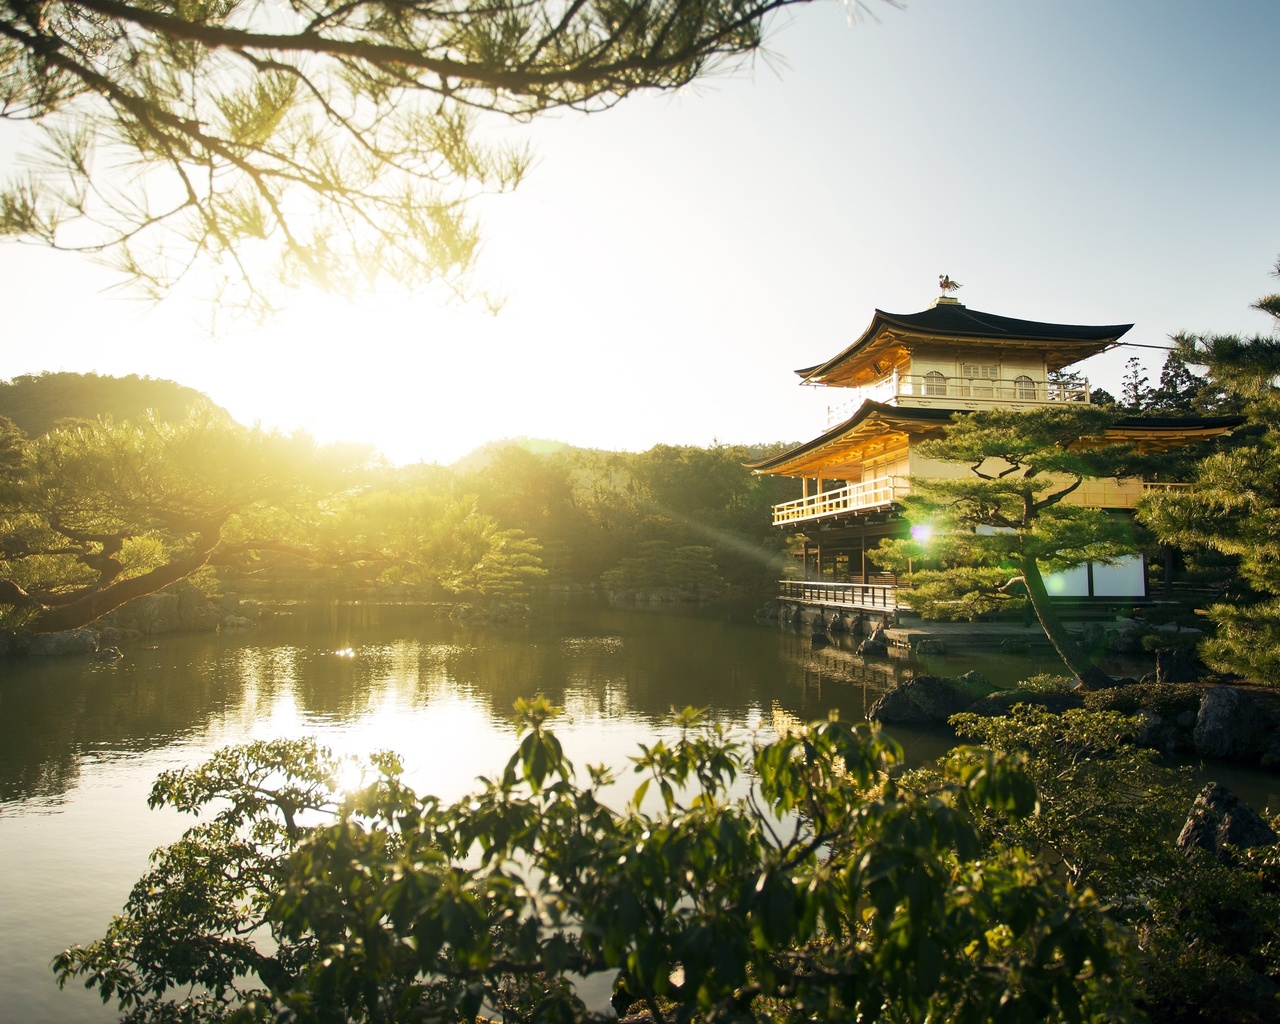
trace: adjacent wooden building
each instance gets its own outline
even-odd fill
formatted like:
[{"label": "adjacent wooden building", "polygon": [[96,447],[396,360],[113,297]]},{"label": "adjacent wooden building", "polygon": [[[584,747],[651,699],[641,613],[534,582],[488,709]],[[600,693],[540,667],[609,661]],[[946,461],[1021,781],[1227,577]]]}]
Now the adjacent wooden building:
[{"label": "adjacent wooden building", "polygon": [[[881,539],[903,536],[907,527],[899,512],[900,499],[909,492],[912,478],[959,477],[968,467],[923,458],[916,449],[922,440],[939,435],[954,413],[994,408],[1029,410],[1058,402],[1088,402],[1088,383],[1064,384],[1062,370],[1115,346],[1132,324],[1082,325],[1023,320],[976,311],[945,295],[921,312],[900,315],[876,310],[869,326],[849,345],[827,361],[795,371],[804,384],[839,389],[842,400],[829,407],[827,429],[812,440],[748,467],[759,473],[798,479],[800,497],[773,507],[774,525],[798,533],[804,580],[783,582],[782,598],[804,603],[871,610],[896,609],[896,580],[878,571],[874,552]],[[1149,450],[1161,450],[1224,433],[1239,421],[1231,418],[1172,418],[1120,417],[1107,434]],[[1139,555],[1127,565],[1084,567],[1055,581],[1065,597],[1139,597],[1146,594],[1146,569]],[[1067,499],[1089,507],[1129,510],[1149,488],[1180,486],[1134,479],[1089,480]]]}]

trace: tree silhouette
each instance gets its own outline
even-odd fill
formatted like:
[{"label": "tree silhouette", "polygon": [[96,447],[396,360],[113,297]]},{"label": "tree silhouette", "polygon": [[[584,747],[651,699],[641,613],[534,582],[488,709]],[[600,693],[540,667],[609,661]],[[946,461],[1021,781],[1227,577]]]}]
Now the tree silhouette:
[{"label": "tree silhouette", "polygon": [[433,282],[460,290],[476,255],[477,231],[467,205],[477,194],[513,188],[528,168],[527,151],[480,139],[476,114],[488,111],[523,120],[554,107],[596,112],[637,91],[676,89],[759,49],[764,21],[773,11],[807,0],[571,0],[513,0],[386,3],[382,0],[293,0],[275,5],[239,0],[173,4],[125,0],[9,0],[0,6],[0,117],[37,122],[45,144],[42,160],[0,193],[0,232],[99,256],[153,296],[163,295],[197,266],[213,270],[223,300],[267,312],[276,286],[310,282],[331,290],[350,290],[386,279],[414,287]]}]

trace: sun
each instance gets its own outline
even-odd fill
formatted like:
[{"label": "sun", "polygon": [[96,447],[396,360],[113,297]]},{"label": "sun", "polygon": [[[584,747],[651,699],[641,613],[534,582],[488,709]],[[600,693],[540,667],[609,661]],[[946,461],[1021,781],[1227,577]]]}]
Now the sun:
[{"label": "sun", "polygon": [[437,308],[428,300],[354,304],[318,292],[299,297],[276,321],[251,332],[226,336],[214,344],[218,363],[192,367],[188,383],[205,391],[240,422],[288,431],[303,429],[322,443],[347,441],[371,444],[392,463],[451,461],[496,435],[510,421],[512,409],[499,416],[482,383],[485,351],[492,351],[490,317],[476,309]]}]

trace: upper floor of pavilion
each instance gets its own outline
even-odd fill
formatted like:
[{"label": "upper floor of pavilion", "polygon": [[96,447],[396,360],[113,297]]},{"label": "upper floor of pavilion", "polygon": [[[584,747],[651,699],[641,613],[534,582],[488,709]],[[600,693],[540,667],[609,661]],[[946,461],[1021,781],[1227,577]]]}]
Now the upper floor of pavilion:
[{"label": "upper floor of pavilion", "polygon": [[842,400],[828,408],[828,426],[848,419],[867,401],[893,406],[969,411],[995,407],[1029,408],[1050,403],[1089,400],[1088,382],[1066,383],[1054,379],[1057,371],[1114,347],[1132,324],[1079,325],[1023,320],[970,309],[956,299],[943,296],[922,312],[897,314],[876,310],[870,325],[851,344],[827,361],[795,371],[804,384],[844,389]]}]

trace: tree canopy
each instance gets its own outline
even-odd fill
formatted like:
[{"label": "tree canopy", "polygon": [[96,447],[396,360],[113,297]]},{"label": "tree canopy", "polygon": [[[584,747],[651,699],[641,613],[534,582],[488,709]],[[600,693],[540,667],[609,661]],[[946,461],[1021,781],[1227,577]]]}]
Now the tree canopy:
[{"label": "tree canopy", "polygon": [[195,267],[211,268],[223,288],[222,299],[265,310],[277,285],[306,282],[337,291],[388,280],[415,287],[433,281],[460,288],[476,256],[477,233],[468,200],[517,185],[529,163],[524,148],[496,143],[476,122],[483,111],[524,119],[555,107],[596,112],[639,90],[678,88],[759,49],[765,20],[776,10],[806,0],[574,0],[519,0],[386,3],[382,0],[184,3],[137,0],[5,0],[0,5],[0,116],[37,122],[43,141],[43,160],[0,191],[0,232],[98,256],[153,295],[163,295]]},{"label": "tree canopy", "polygon": [[476,499],[370,466],[370,451],[358,446],[319,446],[306,435],[285,435],[244,427],[210,412],[198,412],[173,424],[148,415],[132,422],[84,421],[68,423],[31,440],[0,419],[0,621],[42,633],[84,626],[134,598],[150,594],[208,568],[255,574],[285,561],[359,568],[364,579],[431,584],[450,594],[511,595],[541,572],[536,543],[475,510]]},{"label": "tree canopy", "polygon": [[1073,673],[1087,686],[1104,686],[1111,682],[1069,636],[1045,589],[1044,574],[1092,561],[1106,561],[1133,551],[1131,528],[1123,518],[1066,501],[1087,479],[1128,475],[1134,459],[1130,446],[1107,441],[1105,434],[1115,415],[1111,409],[1078,403],[1028,411],[995,410],[956,415],[943,437],[919,445],[922,457],[967,465],[970,471],[959,478],[912,478],[912,493],[903,503],[914,530],[911,539],[881,544],[876,561],[910,576],[912,588],[902,590],[902,600],[928,615],[940,618],[968,618],[1028,600],[1050,641]]},{"label": "tree canopy", "polygon": [[[1206,366],[1211,380],[1241,406],[1248,421],[1231,446],[1204,459],[1199,465],[1194,492],[1178,495],[1152,495],[1140,506],[1139,515],[1163,541],[1182,546],[1207,548],[1238,558],[1238,570],[1252,592],[1245,600],[1214,605],[1206,611],[1217,624],[1217,633],[1203,644],[1201,652],[1211,666],[1273,684],[1280,684],[1280,548],[1276,527],[1280,514],[1280,333],[1273,332],[1244,338],[1236,335],[1178,335],[1174,340],[1178,357],[1188,364]],[[1280,326],[1280,295],[1267,295],[1253,305],[1272,318],[1273,326]]]},{"label": "tree canopy", "polygon": [[901,755],[892,740],[833,720],[759,743],[702,723],[692,710],[675,716],[673,735],[641,748],[632,761],[634,788],[603,767],[577,772],[549,727],[555,709],[537,700],[516,705],[522,737],[506,767],[454,804],[419,796],[406,785],[399,758],[380,754],[357,786],[340,789],[336,759],[307,741],[277,741],[224,750],[203,767],[164,775],[150,801],[208,817],[158,854],[102,940],[61,953],[54,964],[63,985],[80,978],[134,1021],[471,1021],[482,1011],[513,1022],[598,1020],[571,989],[572,976],[614,974],[614,1006],[644,1008],[652,1022],[838,1020],[1000,1022],[1138,1019],[1122,941],[1090,893],[1075,890],[1017,848],[983,841],[977,819],[986,812],[1020,818],[1035,808],[1035,790],[1010,757],[979,752],[925,790],[899,788],[885,772]]},{"label": "tree canopy", "polygon": [[182,420],[195,410],[206,410],[231,418],[204,393],[172,381],[134,375],[119,377],[93,373],[43,372],[38,374],[21,375],[0,383],[0,415],[8,418],[26,435],[34,437],[51,430],[59,421],[72,419],[91,420],[106,418],[118,421],[137,419],[149,412],[166,421]]}]

